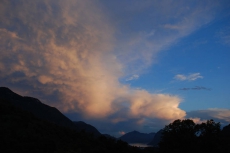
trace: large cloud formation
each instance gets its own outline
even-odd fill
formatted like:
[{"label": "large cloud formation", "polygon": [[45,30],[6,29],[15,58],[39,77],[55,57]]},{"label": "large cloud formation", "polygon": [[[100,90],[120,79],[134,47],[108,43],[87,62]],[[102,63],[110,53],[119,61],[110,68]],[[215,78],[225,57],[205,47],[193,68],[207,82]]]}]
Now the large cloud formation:
[{"label": "large cloud formation", "polygon": [[[84,118],[104,119],[108,119],[113,123],[123,122],[132,119],[138,124],[142,124],[147,119],[160,119],[170,121],[175,119],[184,117],[186,113],[178,107],[181,101],[179,97],[171,95],[161,94],[152,94],[145,90],[137,89],[133,89],[126,85],[120,83],[119,78],[128,75],[125,70],[132,67],[138,61],[142,60],[143,65],[147,65],[152,62],[150,58],[165,45],[157,41],[151,46],[149,41],[154,42],[153,33],[141,36],[134,40],[129,40],[126,49],[121,42],[117,41],[115,35],[116,29],[112,23],[98,7],[93,1],[69,0],[36,0],[30,1],[22,0],[18,1],[10,0],[1,0],[0,5],[0,73],[1,85],[7,86],[12,88],[23,94],[39,97],[44,102],[51,104],[64,112],[76,112],[83,115]],[[193,31],[197,25],[189,23],[199,19],[194,19],[189,22],[186,20],[178,22],[173,25],[166,24],[160,28],[171,30],[171,32],[166,42],[167,45]],[[147,47],[152,47],[156,49],[153,50],[138,47],[144,40]],[[118,42],[122,48],[121,51],[116,51]],[[133,44],[137,44],[138,52],[134,49],[132,53]],[[167,37],[160,37],[156,31],[155,36],[162,40]],[[198,24],[205,24],[209,18],[203,22]],[[181,32],[175,32],[181,27]],[[148,64],[144,64],[143,61],[147,61]],[[170,37],[176,33],[175,37]],[[140,53],[141,57],[136,55]],[[189,16],[194,15],[192,12]]]},{"label": "large cloud formation", "polygon": [[[143,117],[169,119],[181,118],[185,116],[185,112],[177,107],[181,101],[178,97],[167,95],[153,95],[144,90],[135,90],[131,89],[127,86],[120,84],[118,80],[122,75],[122,65],[117,61],[116,56],[112,53],[113,41],[113,27],[109,25],[104,16],[91,2],[75,1],[51,1],[10,1],[6,0],[1,2],[1,38],[1,64],[1,78],[7,82],[16,84],[25,83],[29,88],[38,90],[45,94],[58,96],[58,102],[54,104],[64,112],[69,111],[76,111],[82,113],[87,117],[94,118],[105,118],[113,114],[126,107],[128,112],[124,115],[122,121],[129,117],[139,118]],[[120,121],[115,116],[114,121]],[[23,90],[23,86],[20,86],[21,90]]]}]

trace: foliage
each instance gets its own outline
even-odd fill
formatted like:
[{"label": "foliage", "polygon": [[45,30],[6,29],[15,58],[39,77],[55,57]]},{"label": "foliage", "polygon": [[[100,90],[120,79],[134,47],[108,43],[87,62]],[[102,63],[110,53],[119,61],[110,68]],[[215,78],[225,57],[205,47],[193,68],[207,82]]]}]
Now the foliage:
[{"label": "foliage", "polygon": [[168,125],[163,129],[161,142],[159,143],[160,151],[163,152],[199,152],[216,151],[220,152],[223,151],[222,140],[221,134],[220,123],[215,123],[212,119],[207,121],[206,123],[196,124],[191,120],[190,119],[180,120],[178,119]]}]

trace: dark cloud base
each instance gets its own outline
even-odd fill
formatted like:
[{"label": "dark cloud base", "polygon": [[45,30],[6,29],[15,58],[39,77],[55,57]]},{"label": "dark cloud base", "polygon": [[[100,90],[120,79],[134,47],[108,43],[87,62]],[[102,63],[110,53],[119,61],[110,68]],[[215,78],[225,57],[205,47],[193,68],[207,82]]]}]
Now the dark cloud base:
[{"label": "dark cloud base", "polygon": [[183,91],[192,90],[206,90],[211,91],[213,89],[201,86],[196,86],[192,88],[186,88],[188,87],[184,88],[180,88],[179,90],[185,90]]}]

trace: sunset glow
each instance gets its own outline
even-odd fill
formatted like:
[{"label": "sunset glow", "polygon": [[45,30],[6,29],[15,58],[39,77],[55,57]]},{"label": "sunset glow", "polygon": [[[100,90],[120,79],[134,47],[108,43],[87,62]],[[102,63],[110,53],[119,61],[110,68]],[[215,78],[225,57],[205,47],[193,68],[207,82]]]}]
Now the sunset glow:
[{"label": "sunset glow", "polygon": [[196,122],[212,118],[224,124],[230,123],[230,96],[228,92],[230,84],[230,73],[229,69],[230,63],[230,2],[224,0],[214,1],[144,1],[136,0],[132,1],[80,0],[35,0],[31,1],[21,0],[1,0],[0,6],[0,86],[6,86],[23,95],[36,97],[45,103],[57,108],[72,120],[83,120],[94,125],[103,133],[108,133],[114,135],[121,135],[133,130],[139,130],[143,132],[156,132],[165,125],[176,119],[193,118]]}]

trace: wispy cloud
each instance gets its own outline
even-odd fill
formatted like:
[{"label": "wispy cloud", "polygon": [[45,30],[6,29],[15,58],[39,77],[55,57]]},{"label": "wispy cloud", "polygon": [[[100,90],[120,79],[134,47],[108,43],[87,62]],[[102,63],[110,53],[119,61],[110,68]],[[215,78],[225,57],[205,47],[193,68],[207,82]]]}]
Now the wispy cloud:
[{"label": "wispy cloud", "polygon": [[222,29],[218,32],[217,33],[217,37],[219,37],[222,43],[225,44],[230,45],[230,27],[228,27],[230,26],[226,27]]},{"label": "wispy cloud", "polygon": [[196,86],[192,88],[181,88],[178,90],[185,90],[183,91],[192,90],[206,90],[210,91],[211,89],[212,88],[208,88],[201,86]]},{"label": "wispy cloud", "polygon": [[229,124],[230,120],[230,110],[228,109],[212,108],[208,108],[210,109],[202,110],[196,110],[188,112],[187,113],[186,118],[192,118],[196,119],[197,122],[200,122],[206,120],[213,119],[217,122],[221,122],[222,126],[223,125]]},{"label": "wispy cloud", "polygon": [[[2,37],[4,36],[6,37],[10,37],[18,39],[20,39],[22,38],[18,37],[17,33],[9,31],[5,29],[1,29],[0,27],[0,32]],[[1,40],[2,39],[4,38],[1,38]]]},{"label": "wispy cloud", "polygon": [[[142,70],[150,65],[155,62],[156,54],[163,49],[167,48],[182,38],[190,34],[204,25],[208,23],[215,17],[213,13],[213,8],[218,7],[217,2],[213,1],[201,1],[203,2],[196,1],[194,7],[191,7],[190,3],[186,1],[179,1],[175,2],[171,1],[149,1],[143,4],[136,1],[135,5],[130,6],[126,9],[119,10],[120,18],[117,18],[118,22],[122,24],[124,22],[130,26],[124,26],[120,25],[122,28],[122,32],[117,32],[121,39],[118,40],[118,44],[117,54],[121,63],[124,63],[126,72],[132,74],[140,74]],[[141,29],[141,26],[137,26],[140,22],[144,22],[149,23],[148,28],[144,29]],[[150,14],[146,15],[144,11],[151,12]],[[125,3],[119,3],[120,7]],[[138,16],[135,15],[138,11]],[[173,17],[171,16],[173,13]]]},{"label": "wispy cloud", "polygon": [[139,77],[139,75],[135,74],[134,75],[126,79],[126,81],[137,80]]},{"label": "wispy cloud", "polygon": [[182,27],[178,25],[166,24],[162,26],[167,29],[179,30],[183,28],[184,27]]},{"label": "wispy cloud", "polygon": [[198,79],[202,79],[204,77],[200,75],[202,74],[198,73],[191,73],[193,74],[186,75],[182,74],[178,74],[175,76],[174,77],[175,80],[184,81],[194,81]]}]

